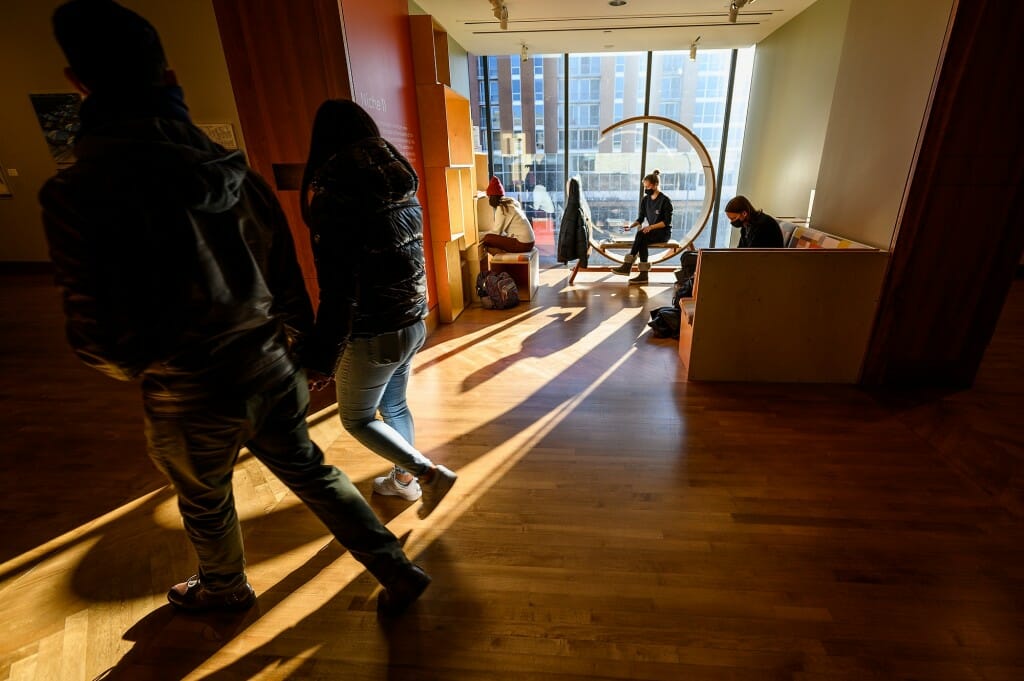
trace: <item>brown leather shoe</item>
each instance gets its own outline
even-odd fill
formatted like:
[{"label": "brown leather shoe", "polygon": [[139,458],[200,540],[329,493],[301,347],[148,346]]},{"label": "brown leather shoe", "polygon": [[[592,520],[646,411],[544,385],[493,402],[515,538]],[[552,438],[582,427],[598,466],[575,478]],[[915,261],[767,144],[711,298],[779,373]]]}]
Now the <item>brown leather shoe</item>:
[{"label": "brown leather shoe", "polygon": [[248,609],[256,603],[256,597],[253,589],[248,582],[232,591],[225,593],[211,593],[201,583],[198,575],[194,575],[186,581],[176,584],[167,592],[167,599],[174,607],[187,612],[202,612],[210,610],[225,610],[240,611]]},{"label": "brown leather shoe", "polygon": [[390,617],[398,615],[405,611],[409,606],[419,598],[432,581],[429,575],[417,565],[412,565],[410,570],[401,577],[380,592],[377,602],[377,609],[380,617]]}]

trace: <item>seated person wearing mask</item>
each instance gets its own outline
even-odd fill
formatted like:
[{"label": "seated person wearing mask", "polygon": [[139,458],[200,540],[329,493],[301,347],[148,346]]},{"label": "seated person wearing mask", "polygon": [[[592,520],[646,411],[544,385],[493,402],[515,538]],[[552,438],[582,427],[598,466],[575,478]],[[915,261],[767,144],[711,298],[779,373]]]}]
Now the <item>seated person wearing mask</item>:
[{"label": "seated person wearing mask", "polygon": [[535,235],[530,222],[518,201],[505,195],[503,186],[497,177],[492,177],[486,191],[489,204],[494,210],[493,230],[481,234],[480,243],[489,250],[493,249],[510,253],[528,253],[534,248]]},{"label": "seated person wearing mask", "polygon": [[725,208],[725,213],[732,226],[741,229],[740,239],[737,248],[783,248],[783,234],[778,223],[772,216],[754,208],[748,198],[741,195],[735,197],[728,202]]}]

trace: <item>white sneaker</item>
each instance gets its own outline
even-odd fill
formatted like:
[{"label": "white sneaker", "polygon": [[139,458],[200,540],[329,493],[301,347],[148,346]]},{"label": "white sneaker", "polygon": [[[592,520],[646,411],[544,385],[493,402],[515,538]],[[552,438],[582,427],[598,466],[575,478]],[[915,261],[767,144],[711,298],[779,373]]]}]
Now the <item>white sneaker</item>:
[{"label": "white sneaker", "polygon": [[409,501],[414,501],[420,498],[422,494],[422,490],[418,482],[415,478],[406,484],[396,478],[396,469],[393,468],[388,475],[375,478],[373,482],[373,489],[375,493],[386,496],[397,496]]},{"label": "white sneaker", "polygon": [[441,465],[437,465],[434,474],[430,480],[423,483],[423,503],[418,512],[419,518],[424,518],[432,512],[448,493],[457,479],[456,473]]}]

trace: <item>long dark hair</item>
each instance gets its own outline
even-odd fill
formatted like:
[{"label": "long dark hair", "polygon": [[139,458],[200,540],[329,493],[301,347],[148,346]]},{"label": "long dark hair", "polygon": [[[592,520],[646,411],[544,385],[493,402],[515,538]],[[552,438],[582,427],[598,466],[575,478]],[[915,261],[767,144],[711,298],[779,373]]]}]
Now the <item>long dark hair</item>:
[{"label": "long dark hair", "polygon": [[313,124],[309,153],[303,174],[300,198],[302,216],[307,225],[310,221],[309,214],[309,188],[316,173],[328,160],[348,145],[363,139],[380,137],[379,128],[367,112],[352,100],[325,100],[318,109]]},{"label": "long dark hair", "polygon": [[740,214],[740,213],[747,212],[751,216],[757,215],[760,211],[754,208],[752,204],[748,198],[742,195],[738,195],[730,200],[726,205],[724,212]]}]

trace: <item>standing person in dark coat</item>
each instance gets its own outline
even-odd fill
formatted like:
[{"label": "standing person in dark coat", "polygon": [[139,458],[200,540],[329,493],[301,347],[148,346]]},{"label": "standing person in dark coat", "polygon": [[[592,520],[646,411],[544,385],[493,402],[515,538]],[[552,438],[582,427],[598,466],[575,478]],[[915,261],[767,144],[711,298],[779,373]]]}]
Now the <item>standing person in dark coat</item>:
[{"label": "standing person in dark coat", "polygon": [[783,248],[783,237],[781,229],[777,221],[771,216],[754,208],[749,200],[744,196],[740,195],[735,197],[728,202],[725,208],[725,213],[732,226],[741,229],[741,233],[738,248]]},{"label": "standing person in dark coat", "polygon": [[305,358],[314,387],[322,387],[335,373],[339,412],[344,428],[367,448],[395,464],[390,474],[374,479],[373,492],[413,501],[423,496],[420,516],[428,515],[449,491],[458,476],[444,466],[436,465],[414,446],[414,422],[405,397],[413,358],[426,339],[427,290],[423,238],[422,209],[416,197],[418,178],[409,161],[389,142],[381,137],[376,123],[358,104],[347,100],[327,100],[317,111],[301,194],[304,218],[310,229],[320,290],[316,326]]},{"label": "standing person in dark coat", "polygon": [[168,590],[169,603],[184,611],[249,609],[257,600],[246,576],[242,536],[233,498],[232,475],[242,444],[286,484],[384,586],[377,604],[382,615],[399,613],[422,593],[431,579],[408,560],[395,536],[385,528],[344,472],[326,463],[307,431],[308,387],[294,356],[312,323],[312,312],[286,220],[270,187],[247,167],[241,152],[227,152],[194,126],[154,27],[139,15],[109,0],[74,0],[58,8],[53,17],[55,35],[70,64],[66,75],[85,94],[75,164],[46,183],[40,194],[46,233],[64,299],[68,339],[85,363],[113,377],[141,383],[149,456],[175,487],[186,532],[198,557],[198,574]]}]

